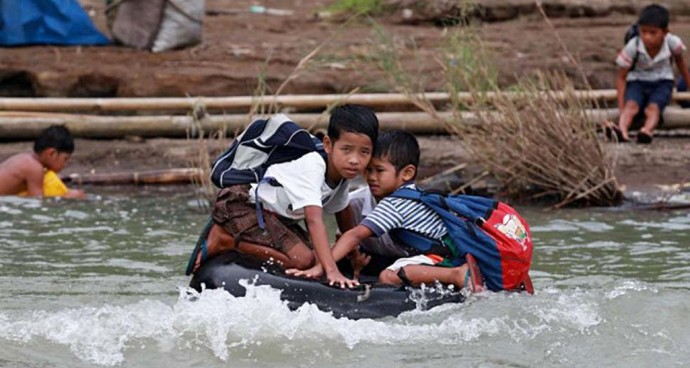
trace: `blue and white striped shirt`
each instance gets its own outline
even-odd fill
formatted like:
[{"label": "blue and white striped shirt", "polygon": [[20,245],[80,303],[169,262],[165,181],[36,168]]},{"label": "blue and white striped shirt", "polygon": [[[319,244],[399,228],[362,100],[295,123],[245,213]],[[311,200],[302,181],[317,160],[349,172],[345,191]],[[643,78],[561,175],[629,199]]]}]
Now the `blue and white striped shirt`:
[{"label": "blue and white striped shirt", "polygon": [[[391,197],[386,197],[380,201],[369,215],[365,217],[361,224],[371,230],[376,237],[395,229],[404,229],[413,231],[434,239],[440,240],[448,232],[440,217],[429,207],[418,201],[403,198]],[[409,184],[402,187],[417,190],[415,184]]]}]

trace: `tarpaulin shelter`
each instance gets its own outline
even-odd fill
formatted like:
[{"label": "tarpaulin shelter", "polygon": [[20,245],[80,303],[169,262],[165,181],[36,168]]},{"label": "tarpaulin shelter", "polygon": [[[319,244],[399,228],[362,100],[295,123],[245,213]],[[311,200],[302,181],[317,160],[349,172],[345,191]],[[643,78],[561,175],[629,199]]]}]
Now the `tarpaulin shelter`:
[{"label": "tarpaulin shelter", "polygon": [[0,0],[0,45],[11,46],[44,44],[61,45],[100,45],[109,44],[110,40],[97,30],[84,10],[76,0]]}]

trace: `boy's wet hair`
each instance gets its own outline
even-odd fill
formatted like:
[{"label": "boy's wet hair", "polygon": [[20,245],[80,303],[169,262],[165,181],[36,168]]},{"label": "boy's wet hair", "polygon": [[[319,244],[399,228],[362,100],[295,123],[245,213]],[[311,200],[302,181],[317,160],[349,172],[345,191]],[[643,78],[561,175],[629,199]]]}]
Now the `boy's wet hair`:
[{"label": "boy's wet hair", "polygon": [[652,4],[647,6],[642,9],[638,21],[638,25],[657,27],[663,29],[668,29],[669,20],[670,16],[668,10],[664,7],[660,5],[656,4]]},{"label": "boy's wet hair", "polygon": [[418,167],[420,158],[420,150],[418,142],[415,136],[407,132],[400,130],[391,130],[393,131],[384,132],[380,134],[375,146],[373,156],[375,158],[386,158],[396,169],[396,173],[403,169],[406,165],[412,165],[416,168]]},{"label": "boy's wet hair", "polygon": [[42,131],[34,143],[34,152],[39,153],[49,148],[54,148],[59,152],[72,154],[74,150],[74,143],[73,138],[69,130],[65,127],[61,125],[52,125]]},{"label": "boy's wet hair", "polygon": [[372,145],[377,141],[379,126],[378,120],[374,112],[370,108],[360,105],[348,104],[334,108],[331,113],[327,133],[334,142],[338,140],[342,132],[347,132],[366,135],[371,139]]}]

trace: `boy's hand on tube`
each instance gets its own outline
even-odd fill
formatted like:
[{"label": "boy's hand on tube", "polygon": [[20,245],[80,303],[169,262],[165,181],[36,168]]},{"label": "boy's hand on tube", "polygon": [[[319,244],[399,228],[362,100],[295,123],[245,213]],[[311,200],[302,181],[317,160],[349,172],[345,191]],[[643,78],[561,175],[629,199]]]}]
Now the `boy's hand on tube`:
[{"label": "boy's hand on tube", "polygon": [[338,286],[343,289],[346,287],[351,288],[358,286],[359,282],[356,280],[352,280],[345,277],[340,271],[336,269],[326,274],[326,277],[330,286]]}]

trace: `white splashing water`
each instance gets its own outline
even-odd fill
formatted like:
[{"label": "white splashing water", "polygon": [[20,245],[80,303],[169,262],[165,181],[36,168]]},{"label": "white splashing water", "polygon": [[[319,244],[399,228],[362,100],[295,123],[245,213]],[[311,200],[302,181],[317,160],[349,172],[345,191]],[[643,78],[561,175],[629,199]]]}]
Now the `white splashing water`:
[{"label": "white splashing water", "polygon": [[[61,310],[56,312],[38,311],[13,316],[0,312],[0,338],[30,344],[39,338],[67,347],[80,360],[106,366],[122,364],[126,361],[125,351],[154,340],[161,354],[172,347],[183,349],[207,350],[219,360],[228,361],[234,354],[244,357],[254,349],[280,350],[285,341],[298,342],[302,346],[313,346],[315,351],[324,343],[351,351],[362,345],[378,347],[395,346],[421,347],[433,345],[451,346],[508,337],[514,343],[519,344],[555,330],[585,331],[602,323],[597,306],[581,294],[568,295],[552,290],[535,297],[500,294],[490,294],[474,297],[463,305],[445,305],[426,312],[412,311],[395,318],[380,320],[361,320],[337,319],[308,303],[292,312],[280,298],[280,292],[267,286],[246,285],[246,297],[235,297],[222,290],[206,290],[201,293],[182,287],[177,301],[171,306],[160,301],[146,300],[123,306],[108,305]],[[286,359],[298,361],[303,350],[283,353]]]}]

